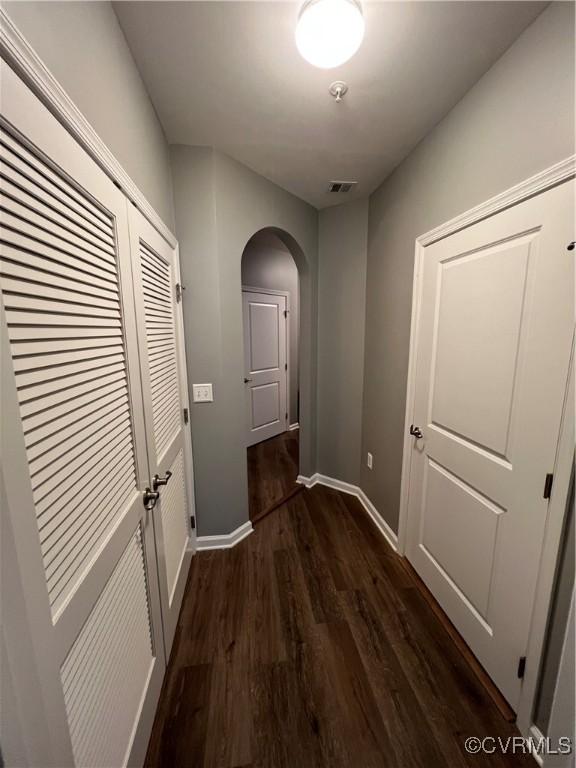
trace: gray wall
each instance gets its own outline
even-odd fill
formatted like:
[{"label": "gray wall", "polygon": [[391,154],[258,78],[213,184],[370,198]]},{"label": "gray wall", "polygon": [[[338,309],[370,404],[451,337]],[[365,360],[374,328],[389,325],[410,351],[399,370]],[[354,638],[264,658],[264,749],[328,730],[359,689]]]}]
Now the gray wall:
[{"label": "gray wall", "polygon": [[360,470],[365,312],[368,203],[366,199],[323,210],[319,215],[318,366],[318,472],[357,485],[359,481]]},{"label": "gray wall", "polygon": [[276,235],[268,231],[261,231],[251,238],[244,251],[241,264],[242,284],[249,286],[289,292],[289,348],[288,352],[289,368],[289,389],[288,400],[289,424],[298,423],[298,392],[299,372],[298,368],[299,342],[299,286],[298,269],[288,249]]},{"label": "gray wall", "polygon": [[162,129],[111,5],[107,2],[22,2],[2,2],[12,20],[161,217],[170,229],[174,229],[173,203],[168,148]]},{"label": "gray wall", "polygon": [[397,531],[398,520],[411,310],[411,300],[415,237],[574,153],[574,5],[560,2],[549,6],[428,137],[424,139],[370,199],[368,249],[366,329],[362,450],[374,453],[374,471],[361,468],[361,486],[391,527]]},{"label": "gray wall", "polygon": [[272,226],[294,256],[300,276],[300,468],[307,475],[315,470],[316,428],[313,417],[316,412],[317,249],[318,214],[316,210],[230,158],[212,149],[174,145],[171,150],[176,212],[176,227],[185,292],[183,300],[189,382],[213,382],[215,401],[209,404],[192,404],[192,428],[196,495],[199,536],[228,534],[248,519],[247,482],[245,435],[241,282],[241,257],[247,243],[256,232]]}]

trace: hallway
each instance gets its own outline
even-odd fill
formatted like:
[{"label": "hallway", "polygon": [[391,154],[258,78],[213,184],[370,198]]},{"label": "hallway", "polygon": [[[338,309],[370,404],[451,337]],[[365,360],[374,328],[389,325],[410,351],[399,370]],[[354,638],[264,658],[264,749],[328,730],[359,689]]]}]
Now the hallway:
[{"label": "hallway", "polygon": [[365,768],[387,765],[396,768],[532,765],[530,756],[467,755],[463,744],[467,736],[508,736],[517,734],[515,727],[505,722],[453,644],[395,554],[391,552],[355,498],[318,486],[300,494],[261,521],[254,533],[232,550],[200,553],[193,560],[174,645],[151,738],[146,765],[167,767],[234,766]]},{"label": "hallway", "polygon": [[265,516],[281,502],[301,489],[296,483],[299,463],[299,429],[295,429],[248,447],[247,451],[248,469],[248,490],[250,519],[254,523]]}]

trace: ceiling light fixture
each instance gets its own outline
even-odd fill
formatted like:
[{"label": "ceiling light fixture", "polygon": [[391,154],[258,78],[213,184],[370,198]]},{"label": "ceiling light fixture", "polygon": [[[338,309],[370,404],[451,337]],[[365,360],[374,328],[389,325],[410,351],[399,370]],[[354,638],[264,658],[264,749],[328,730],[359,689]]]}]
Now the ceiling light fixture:
[{"label": "ceiling light fixture", "polygon": [[359,48],[363,40],[365,27],[361,6],[359,0],[307,0],[301,8],[296,29],[296,44],[301,55],[314,66],[327,69],[339,66],[349,60]]}]

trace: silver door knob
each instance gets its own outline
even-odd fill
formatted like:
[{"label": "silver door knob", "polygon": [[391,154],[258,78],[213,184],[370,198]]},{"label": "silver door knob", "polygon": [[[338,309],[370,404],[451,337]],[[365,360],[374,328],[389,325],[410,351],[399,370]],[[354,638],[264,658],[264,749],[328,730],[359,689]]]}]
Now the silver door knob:
[{"label": "silver door knob", "polygon": [[153,491],[157,491],[159,486],[166,486],[172,475],[172,472],[168,470],[163,478],[157,474],[153,476],[152,483]]},{"label": "silver door knob", "polygon": [[158,491],[152,491],[148,486],[143,494],[143,503],[146,510],[152,510],[155,506],[160,494]]},{"label": "silver door knob", "polygon": [[411,425],[410,428],[409,432],[412,437],[413,435],[416,439],[420,439],[424,436],[421,430],[418,426]]}]

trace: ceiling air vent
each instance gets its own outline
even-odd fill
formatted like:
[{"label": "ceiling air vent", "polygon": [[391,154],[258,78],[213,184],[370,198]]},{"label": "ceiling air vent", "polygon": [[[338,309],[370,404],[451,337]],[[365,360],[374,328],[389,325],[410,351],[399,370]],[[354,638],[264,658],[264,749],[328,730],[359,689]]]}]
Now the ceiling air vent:
[{"label": "ceiling air vent", "polygon": [[347,193],[359,183],[356,181],[330,181],[328,187],[328,192],[337,193]]}]

